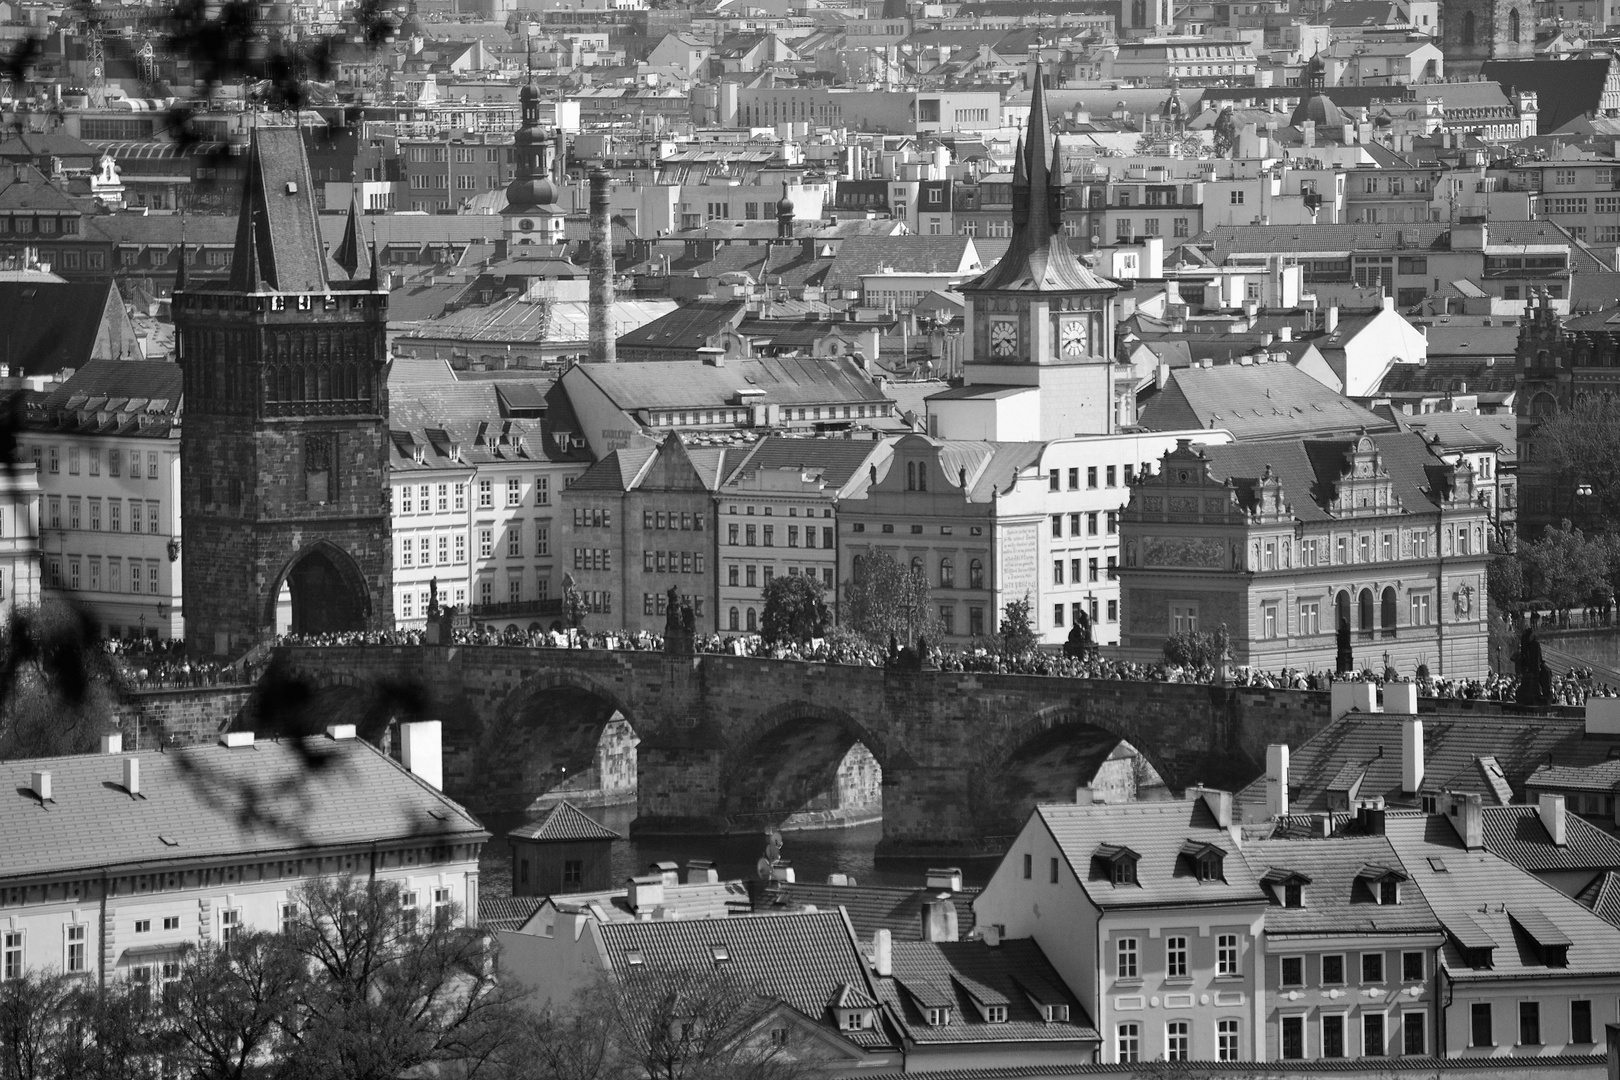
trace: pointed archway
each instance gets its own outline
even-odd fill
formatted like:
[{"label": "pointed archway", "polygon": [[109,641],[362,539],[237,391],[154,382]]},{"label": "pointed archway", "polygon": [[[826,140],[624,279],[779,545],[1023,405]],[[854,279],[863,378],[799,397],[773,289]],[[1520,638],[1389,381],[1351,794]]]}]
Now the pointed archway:
[{"label": "pointed archway", "polygon": [[280,576],[267,621],[275,626],[275,605],[284,598],[290,601],[290,631],[299,634],[323,634],[365,630],[371,609],[371,601],[366,581],[357,563],[347,552],[327,541],[318,541],[297,553]]}]

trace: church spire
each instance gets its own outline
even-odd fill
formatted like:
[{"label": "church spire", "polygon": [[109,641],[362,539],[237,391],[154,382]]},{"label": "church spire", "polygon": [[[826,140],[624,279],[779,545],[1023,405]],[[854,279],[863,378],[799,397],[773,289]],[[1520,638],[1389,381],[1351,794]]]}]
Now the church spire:
[{"label": "church spire", "polygon": [[187,259],[188,253],[185,232],[185,221],[182,217],[181,239],[179,247],[177,268],[172,293],[179,293],[187,289],[188,285]]},{"label": "church spire", "polygon": [[1026,148],[1021,134],[1016,142],[1013,177],[1011,186],[1012,206],[1012,220],[1015,227],[1027,224],[1029,209],[1029,183]]},{"label": "church spire", "polygon": [[352,179],[351,186],[351,199],[345,229],[341,242],[332,254],[333,261],[345,272],[349,279],[353,280],[359,267],[361,258],[360,214],[357,200],[358,182]]},{"label": "church spire", "polygon": [[1050,130],[1041,65],[1038,58],[1034,70],[1034,83],[1029,121],[1027,149],[1029,156],[1028,168],[1029,200],[1028,220],[1031,234],[1038,240],[1052,232],[1047,149],[1047,141]]}]

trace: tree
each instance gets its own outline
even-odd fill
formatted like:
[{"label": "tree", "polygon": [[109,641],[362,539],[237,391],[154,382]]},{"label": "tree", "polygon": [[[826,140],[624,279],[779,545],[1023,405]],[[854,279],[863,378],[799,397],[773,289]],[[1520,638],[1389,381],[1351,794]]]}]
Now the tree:
[{"label": "tree", "polygon": [[1558,411],[1540,424],[1533,437],[1533,453],[1536,460],[1558,470],[1562,474],[1558,482],[1565,488],[1555,493],[1555,500],[1574,496],[1574,485],[1589,485],[1595,516],[1603,522],[1620,524],[1620,398],[1611,395],[1591,394],[1581,398],[1572,407]]},{"label": "tree", "polygon": [[1006,654],[1010,656],[1023,656],[1035,648],[1037,637],[1031,622],[1031,602],[1027,592],[1021,599],[1010,602],[1004,606],[1000,629]]},{"label": "tree", "polygon": [[1487,570],[1487,589],[1490,599],[1501,612],[1514,613],[1518,612],[1526,597],[1527,584],[1522,553],[1502,551],[1493,545],[1493,556]]},{"label": "tree", "polygon": [[225,949],[192,950],[183,964],[181,977],[169,987],[166,1008],[173,1045],[171,1056],[194,1080],[246,1080],[265,1056],[286,1046],[286,1030],[291,1021],[308,971],[286,937],[258,932],[241,935]]},{"label": "tree", "polygon": [[1570,609],[1601,599],[1607,589],[1607,554],[1602,545],[1591,541],[1566,519],[1559,527],[1546,529],[1538,540],[1522,544],[1520,551],[1532,582],[1532,590],[1546,601],[1562,619]]},{"label": "tree", "polygon": [[819,580],[813,574],[774,576],[762,589],[764,609],[761,624],[761,634],[767,645],[782,642],[803,642],[822,635],[830,620],[830,613],[824,598],[824,590]]},{"label": "tree", "polygon": [[887,647],[890,637],[907,644],[922,636],[937,640],[937,617],[931,604],[928,581],[922,569],[906,569],[885,552],[878,552],[858,558],[853,579],[844,588],[846,621],[850,628],[881,648]]},{"label": "tree", "polygon": [[624,969],[585,989],[576,1005],[577,1011],[600,1011],[607,1017],[614,1044],[613,1057],[620,1076],[666,1080],[807,1080],[824,1074],[801,1039],[795,1039],[796,1025],[790,1024],[776,1037],[761,1028],[779,1007],[777,1002],[721,965],[701,967],[646,965]]},{"label": "tree", "polygon": [[30,971],[0,982],[0,1077],[4,1080],[40,1080],[61,1075],[65,1062],[68,1033],[73,1025],[74,981],[66,976]]},{"label": "tree", "polygon": [[1163,649],[1163,654],[1167,663],[1184,667],[1213,667],[1226,656],[1229,644],[1227,631],[1223,627],[1214,632],[1186,631],[1170,635],[1166,640]]},{"label": "tree", "polygon": [[497,981],[494,961],[485,938],[474,929],[461,927],[454,905],[438,905],[423,919],[413,904],[403,905],[400,883],[347,877],[308,880],[297,890],[287,944],[308,972],[289,1024],[285,1061],[294,1074],[306,1080],[396,1080],[400,1076],[454,1065],[461,1077],[497,1072],[501,1048],[516,1027],[518,990]]},{"label": "tree", "polygon": [[53,600],[37,607],[14,610],[0,637],[0,760],[95,752],[100,735],[116,730],[114,723],[117,677],[106,654],[96,644],[95,628],[83,611],[71,603]]}]

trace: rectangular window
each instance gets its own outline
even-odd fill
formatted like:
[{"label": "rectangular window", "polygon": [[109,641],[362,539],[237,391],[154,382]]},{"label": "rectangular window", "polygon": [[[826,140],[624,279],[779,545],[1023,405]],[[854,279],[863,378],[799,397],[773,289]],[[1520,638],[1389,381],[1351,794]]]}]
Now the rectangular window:
[{"label": "rectangular window", "polygon": [[1275,602],[1262,604],[1262,632],[1264,638],[1273,639],[1279,637],[1279,604]]},{"label": "rectangular window", "polygon": [[1138,978],[1138,939],[1131,937],[1118,939],[1116,943],[1116,978],[1125,979],[1133,979]]},{"label": "rectangular window", "polygon": [[1321,1015],[1320,1025],[1321,1029],[1321,1057],[1326,1058],[1345,1058],[1344,1016],[1341,1014]]},{"label": "rectangular window", "polygon": [[1403,981],[1414,982],[1422,982],[1425,977],[1425,954],[1421,951],[1407,951],[1402,953],[1402,973]]},{"label": "rectangular window", "polygon": [[1301,1059],[1305,1058],[1304,1035],[1305,1017],[1298,1015],[1290,1015],[1281,1017],[1281,1058],[1286,1059]]},{"label": "rectangular window", "polygon": [[1028,854],[1023,854],[1022,861],[1023,878],[1026,880],[1032,879],[1032,855]]},{"label": "rectangular window", "polygon": [[21,978],[24,972],[23,957],[23,945],[24,939],[22,931],[7,931],[0,935],[0,979],[11,980]]},{"label": "rectangular window", "polygon": [[1304,959],[1301,955],[1280,958],[1280,967],[1281,985],[1285,987],[1298,987],[1304,985]]},{"label": "rectangular window", "polygon": [[1123,1023],[1118,1026],[1117,1051],[1117,1061],[1121,1063],[1133,1063],[1138,1061],[1140,1057],[1140,1024],[1133,1022]]},{"label": "rectangular window", "polygon": [[81,499],[75,495],[68,498],[69,514],[69,528],[75,530],[81,529]]},{"label": "rectangular window", "polygon": [[449,561],[449,537],[446,535],[441,535],[437,537],[437,563],[441,565],[448,565]]},{"label": "rectangular window", "polygon": [[1301,602],[1298,609],[1299,618],[1297,633],[1302,636],[1320,634],[1320,605],[1316,602]]},{"label": "rectangular window", "polygon": [[1592,1004],[1590,1000],[1580,999],[1570,1001],[1570,1031],[1569,1044],[1593,1044]]},{"label": "rectangular window", "polygon": [[1049,883],[1055,884],[1059,882],[1059,859],[1055,857],[1049,859]]},{"label": "rectangular window", "polygon": [[1087,534],[1093,536],[1098,535],[1098,528],[1099,514],[1096,512],[1090,512],[1086,514],[1087,526]]},{"label": "rectangular window", "polygon": [[1088,489],[1096,489],[1098,486],[1098,470],[1096,466],[1087,467],[1087,485]]},{"label": "rectangular window", "polygon": [[486,559],[492,557],[493,545],[493,528],[481,528],[478,533],[479,539],[479,556]]},{"label": "rectangular window", "polygon": [[1518,1044],[1524,1046],[1537,1046],[1542,1044],[1540,1022],[1539,1001],[1532,1000],[1519,1002],[1519,1033]]},{"label": "rectangular window", "polygon": [[1185,1021],[1173,1021],[1166,1024],[1166,1043],[1165,1058],[1169,1061],[1185,1061],[1189,1059],[1189,1024]]},{"label": "rectangular window", "polygon": [[493,508],[493,479],[479,479],[478,484],[478,508]]},{"label": "rectangular window", "polygon": [[1058,469],[1049,469],[1049,491],[1057,493],[1060,489],[1060,473]]},{"label": "rectangular window", "polygon": [[1239,948],[1237,935],[1227,934],[1218,935],[1217,944],[1217,976],[1235,976],[1240,974],[1239,963]]},{"label": "rectangular window", "polygon": [[506,505],[510,507],[522,505],[521,478],[511,477],[507,479],[506,492]]},{"label": "rectangular window", "polygon": [[66,949],[64,969],[69,973],[81,973],[87,971],[87,953],[88,931],[87,925],[80,924],[66,926]]},{"label": "rectangular window", "polygon": [[1492,1005],[1488,1002],[1475,1002],[1470,1005],[1470,1045],[1477,1047],[1489,1047],[1495,1045],[1493,1028]]},{"label": "rectangular window", "polygon": [[161,531],[159,526],[160,518],[160,503],[151,500],[147,505],[147,533],[155,535]]},{"label": "rectangular window", "polygon": [[1188,966],[1189,960],[1188,939],[1183,936],[1170,936],[1165,938],[1166,946],[1166,978],[1188,978]]},{"label": "rectangular window", "polygon": [[549,557],[549,525],[537,522],[535,528],[535,556],[540,557]]},{"label": "rectangular window", "polygon": [[80,451],[78,446],[70,446],[68,452],[68,473],[71,475],[78,475],[80,471]]},{"label": "rectangular window", "polygon": [[1402,1014],[1402,1053],[1407,1056],[1421,1056],[1427,1053],[1425,1014],[1420,1012],[1407,1012]]},{"label": "rectangular window", "polygon": [[158,465],[159,458],[157,451],[148,451],[146,456],[147,466],[147,479],[154,480],[159,478]]},{"label": "rectangular window", "polygon": [[512,558],[521,558],[522,544],[522,527],[521,522],[514,522],[509,529],[507,536],[508,541],[507,548],[507,557]]},{"label": "rectangular window", "polygon": [[1239,1061],[1239,1021],[1235,1019],[1222,1019],[1217,1022],[1217,1061]]},{"label": "rectangular window", "polygon": [[1383,1014],[1373,1013],[1362,1013],[1363,1037],[1363,1056],[1385,1056],[1387,1052]]},{"label": "rectangular window", "polygon": [[1062,559],[1055,559],[1052,564],[1053,585],[1064,585],[1064,564]]},{"label": "rectangular window", "polygon": [[1055,514],[1050,517],[1051,525],[1051,534],[1053,538],[1060,538],[1063,536],[1062,527],[1062,514]]},{"label": "rectangular window", "polygon": [[1361,954],[1361,980],[1363,984],[1384,982],[1384,954],[1379,952]]},{"label": "rectangular window", "polygon": [[101,499],[97,498],[88,499],[89,509],[89,526],[92,531],[100,531],[102,527],[101,515],[102,503]]},{"label": "rectangular window", "polygon": [[279,905],[279,931],[284,934],[291,933],[296,927],[297,923],[298,907],[296,903],[288,902]]},{"label": "rectangular window", "polygon": [[239,909],[225,909],[220,912],[220,940],[222,945],[228,946],[232,944],[238,939],[241,929],[241,914]]}]

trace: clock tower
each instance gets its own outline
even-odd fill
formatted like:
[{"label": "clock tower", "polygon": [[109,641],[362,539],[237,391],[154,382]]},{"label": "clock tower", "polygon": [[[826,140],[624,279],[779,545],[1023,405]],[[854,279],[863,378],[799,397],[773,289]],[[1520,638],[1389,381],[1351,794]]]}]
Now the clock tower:
[{"label": "clock tower", "polygon": [[[1040,440],[1113,432],[1134,421],[1133,386],[1115,367],[1112,298],[1119,287],[1095,273],[1074,253],[1061,229],[1063,202],[1063,164],[1059,140],[1051,139],[1044,87],[1037,64],[1027,137],[1020,141],[1015,157],[1013,187],[1013,236],[1001,261],[961,289],[965,299],[965,332],[969,350],[962,396],[970,399],[976,387],[987,399],[1026,387],[1038,400]],[[1009,432],[994,437],[1033,437]]]}]

